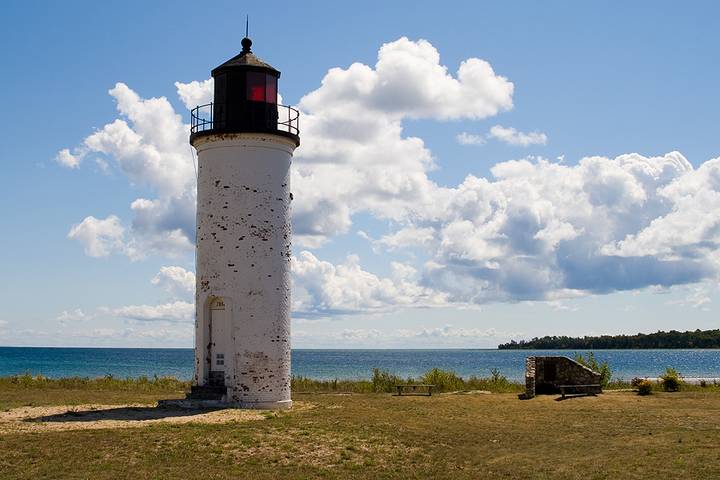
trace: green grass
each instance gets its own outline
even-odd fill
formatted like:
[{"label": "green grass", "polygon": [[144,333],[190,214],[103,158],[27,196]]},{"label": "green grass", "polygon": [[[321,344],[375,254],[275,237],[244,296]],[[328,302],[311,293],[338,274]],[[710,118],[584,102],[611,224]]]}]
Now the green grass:
[{"label": "green grass", "polygon": [[[117,404],[126,403],[151,403],[161,397],[181,397],[190,387],[190,382],[178,380],[170,377],[157,377],[121,378],[110,376],[95,378],[74,377],[57,379],[26,374],[0,378],[0,410],[21,406],[37,406],[60,403],[70,405],[86,403],[98,403],[103,401]],[[498,373],[488,378],[471,377],[465,380],[452,372],[436,369],[432,369],[418,379],[402,378],[386,371],[375,369],[370,380],[318,380],[296,376],[291,381],[293,393],[369,393],[394,392],[397,384],[427,383],[436,385],[435,392],[484,390],[496,393],[509,392],[520,392],[524,387],[520,384],[509,381]]]},{"label": "green grass", "polygon": [[[704,385],[688,384],[689,383],[680,382],[680,391],[693,392],[720,393],[720,383],[716,383],[710,382]],[[614,380],[610,382],[605,390],[611,391],[614,390],[620,390],[635,389],[631,382],[622,380]],[[659,392],[663,391],[663,386],[661,381],[651,382],[653,391],[654,392]]]},{"label": "green grass", "polygon": [[[169,377],[155,377],[121,378],[110,376],[95,378],[74,377],[54,379],[38,375],[25,374],[8,377],[0,377],[0,390],[4,392],[0,399],[0,408],[27,405],[45,405],[45,391],[55,391],[55,396],[63,395],[67,404],[91,403],[97,398],[109,398],[118,403],[124,403],[136,399],[151,402],[159,395],[164,396],[181,394],[189,390],[191,382]],[[519,393],[524,391],[524,384],[509,380],[496,371],[489,377],[461,377],[450,371],[434,368],[417,378],[400,377],[385,370],[374,369],[369,380],[318,380],[295,375],[291,381],[292,392],[300,393],[393,393],[397,384],[434,384],[436,392],[470,391],[481,390],[496,393]],[[720,392],[720,384],[709,383],[705,386],[681,384],[682,391],[707,392]],[[631,382],[614,380],[609,383],[607,390],[631,389]],[[662,391],[661,384],[653,384],[653,391]]]},{"label": "green grass", "polygon": [[517,382],[512,382],[496,371],[491,377],[483,378],[472,376],[466,379],[459,376],[453,372],[435,368],[430,370],[418,378],[404,378],[391,373],[385,370],[373,369],[371,380],[317,380],[299,376],[293,376],[291,384],[292,392],[305,393],[390,393],[395,392],[397,384],[430,384],[435,385],[435,392],[445,392],[483,390],[495,393],[519,393],[524,389],[524,385]]},{"label": "green grass", "polygon": [[[92,430],[12,432],[0,430],[0,479],[89,478],[97,479],[176,478],[330,479],[405,478],[460,479],[489,478],[605,479],[628,478],[720,478],[720,462],[718,457],[720,393],[683,391],[640,397],[629,391],[555,401],[555,396],[542,396],[522,402],[515,394],[437,395],[430,397],[401,397],[374,393],[343,395],[315,394],[295,395],[298,409],[266,413],[260,420],[222,424],[155,424],[141,427]],[[25,384],[24,393],[42,392],[46,404],[61,404],[78,389]],[[93,389],[91,380],[85,388],[98,403],[113,403],[119,394],[132,396],[132,390]],[[162,398],[166,392],[138,391],[134,401]],[[1,381],[0,402],[5,402],[9,391],[16,392],[16,383]]]},{"label": "green grass", "polygon": [[50,388],[63,389],[88,388],[103,391],[122,391],[147,392],[175,390],[189,388],[190,382],[179,380],[173,377],[160,377],[156,376],[152,378],[142,376],[135,378],[119,378],[111,375],[96,378],[78,377],[70,377],[55,379],[39,375],[24,374],[6,377],[0,377],[0,388],[16,387],[27,387],[35,389]]},{"label": "green grass", "polygon": [[111,376],[90,379],[78,377],[52,379],[40,375],[36,376],[27,374],[0,378],[0,411],[20,406],[35,406],[59,404],[75,405],[85,403],[97,403],[104,402],[112,404],[133,403],[151,403],[156,401],[159,396],[179,396],[189,388],[191,383],[168,377],[158,377],[150,378],[144,377],[123,379]]}]

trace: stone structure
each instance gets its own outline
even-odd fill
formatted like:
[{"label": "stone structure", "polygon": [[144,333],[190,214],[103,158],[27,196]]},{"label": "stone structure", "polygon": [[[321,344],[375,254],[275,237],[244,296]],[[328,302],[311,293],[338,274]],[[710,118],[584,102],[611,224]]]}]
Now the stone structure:
[{"label": "stone structure", "polygon": [[522,398],[532,398],[537,394],[555,394],[560,393],[560,386],[585,385],[597,385],[597,387],[579,387],[575,393],[586,393],[590,394],[601,393],[601,375],[587,367],[565,356],[534,356],[526,358],[526,374],[525,379],[526,391]]}]

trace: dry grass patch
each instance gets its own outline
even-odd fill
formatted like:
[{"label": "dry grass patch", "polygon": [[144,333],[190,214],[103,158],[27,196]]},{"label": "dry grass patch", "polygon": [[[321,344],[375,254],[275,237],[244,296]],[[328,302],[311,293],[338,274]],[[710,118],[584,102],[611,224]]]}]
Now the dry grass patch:
[{"label": "dry grass patch", "polygon": [[[169,424],[223,424],[233,422],[238,423],[275,418],[280,414],[274,411],[262,410],[218,409],[197,409],[161,408],[154,404],[106,405],[86,404],[69,406],[68,405],[33,407],[20,407],[0,412],[0,433],[17,432],[35,432],[69,430],[112,429],[146,427],[158,423]],[[315,406],[308,402],[294,402],[294,410],[298,412],[311,409]]]},{"label": "dry grass patch", "polygon": [[296,465],[300,458],[305,466],[333,469],[347,465],[363,466],[367,460],[371,459],[374,466],[382,468],[391,468],[397,461],[412,455],[421,454],[419,447],[408,446],[397,440],[383,435],[345,435],[341,432],[320,432],[297,428],[279,429],[261,436],[255,444],[245,448],[237,448],[232,444],[224,444],[222,449],[227,457],[235,462],[242,462],[251,459],[286,466]]},{"label": "dry grass patch", "polygon": [[217,423],[242,422],[265,419],[264,412],[258,411],[230,409],[208,410],[188,410],[161,408],[151,405],[136,404],[128,405],[100,405],[90,404],[71,406],[20,407],[4,412],[0,412],[0,433],[15,432],[36,432],[66,430],[111,429],[144,427],[158,423],[182,424],[191,423],[213,424]]}]

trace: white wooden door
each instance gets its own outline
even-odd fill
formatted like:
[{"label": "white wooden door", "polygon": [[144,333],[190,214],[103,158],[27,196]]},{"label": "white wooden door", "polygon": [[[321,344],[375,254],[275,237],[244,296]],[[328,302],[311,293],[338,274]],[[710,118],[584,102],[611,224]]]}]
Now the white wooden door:
[{"label": "white wooden door", "polygon": [[229,347],[231,343],[230,312],[225,303],[223,298],[215,298],[210,305],[210,325],[211,329],[210,372],[224,372],[225,368],[226,362],[230,360],[230,354]]}]

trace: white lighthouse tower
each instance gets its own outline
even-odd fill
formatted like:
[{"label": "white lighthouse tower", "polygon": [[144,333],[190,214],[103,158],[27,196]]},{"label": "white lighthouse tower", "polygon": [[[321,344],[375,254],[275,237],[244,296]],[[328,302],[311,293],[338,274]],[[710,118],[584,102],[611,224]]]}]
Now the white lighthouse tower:
[{"label": "white lighthouse tower", "polygon": [[298,113],[295,109],[277,104],[277,89],[280,72],[254,55],[251,50],[252,41],[247,37],[242,40],[242,52],[213,70],[214,86],[214,102],[193,109],[190,141],[198,156],[197,210],[195,370],[194,384],[188,402],[230,405],[245,408],[289,408],[291,404],[290,381],[290,311],[291,307],[290,268],[291,244],[290,209],[292,197],[290,190],[290,169],[292,154],[299,144]]}]

